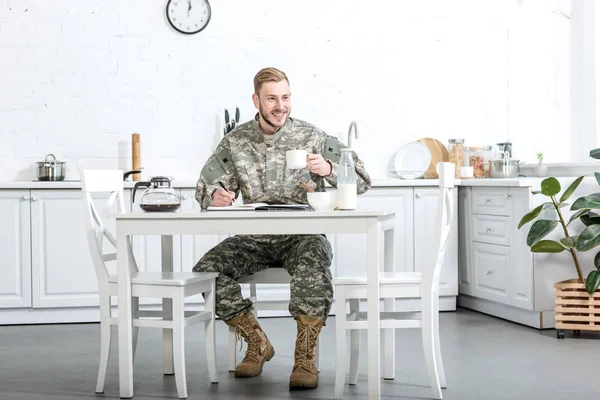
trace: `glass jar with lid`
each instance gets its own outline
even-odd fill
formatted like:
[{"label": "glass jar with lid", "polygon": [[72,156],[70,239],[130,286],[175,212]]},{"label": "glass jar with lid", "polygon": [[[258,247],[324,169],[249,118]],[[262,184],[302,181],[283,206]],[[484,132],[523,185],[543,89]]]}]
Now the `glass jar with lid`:
[{"label": "glass jar with lid", "polygon": [[449,152],[449,162],[454,163],[455,167],[455,178],[460,178],[460,167],[464,165],[465,150],[464,145],[464,139],[449,139],[449,144],[448,148]]},{"label": "glass jar with lid", "polygon": [[489,164],[491,153],[491,146],[470,146],[466,151],[468,155],[468,165],[473,166],[473,178],[482,178],[489,177]]}]

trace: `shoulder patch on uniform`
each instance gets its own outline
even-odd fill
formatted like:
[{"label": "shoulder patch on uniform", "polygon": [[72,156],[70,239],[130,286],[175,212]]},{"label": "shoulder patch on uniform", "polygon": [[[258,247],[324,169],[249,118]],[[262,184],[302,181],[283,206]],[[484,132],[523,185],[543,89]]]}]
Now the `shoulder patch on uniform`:
[{"label": "shoulder patch on uniform", "polygon": [[227,149],[223,149],[212,156],[201,171],[202,176],[206,182],[211,183],[215,182],[219,178],[225,175],[230,173],[233,167],[233,161],[230,153]]},{"label": "shoulder patch on uniform", "polygon": [[341,155],[341,148],[345,147],[341,142],[333,137],[328,136],[325,143],[325,147],[323,153],[323,157],[328,160],[335,162],[339,162]]}]

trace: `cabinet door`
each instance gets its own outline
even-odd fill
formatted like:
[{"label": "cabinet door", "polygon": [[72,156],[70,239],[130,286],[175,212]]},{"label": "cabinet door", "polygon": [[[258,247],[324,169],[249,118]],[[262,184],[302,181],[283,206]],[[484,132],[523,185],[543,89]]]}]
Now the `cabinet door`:
[{"label": "cabinet door", "polygon": [[482,298],[507,304],[511,304],[511,300],[509,295],[511,262],[510,249],[508,246],[496,245],[474,242],[472,245],[472,255],[474,270],[474,277],[475,283],[473,289],[474,295]]},{"label": "cabinet door", "polygon": [[523,216],[531,210],[531,199],[530,188],[509,188],[510,208],[510,226],[511,230],[510,245],[511,250],[510,277],[511,284],[509,294],[512,305],[529,310],[534,310],[533,281],[534,272],[533,267],[533,254],[530,249],[526,244],[526,240],[528,229],[517,229],[518,224]]},{"label": "cabinet door", "polygon": [[[431,253],[432,237],[435,231],[437,208],[439,196],[439,188],[433,187],[429,187],[425,188],[415,187],[414,192],[414,259],[415,271],[420,271],[427,261]],[[440,277],[440,295],[453,296],[458,295],[458,239],[457,190],[453,189],[453,195],[454,203],[453,218],[444,260]]]},{"label": "cabinet door", "polygon": [[[196,264],[205,253],[224,239],[229,235],[184,235],[180,237],[181,247],[181,270],[186,271],[191,271]],[[195,199],[195,189],[181,189],[181,193],[182,203],[181,210],[185,212],[195,211],[200,213],[200,207],[198,203]],[[186,302],[204,302],[201,295],[187,297]]]},{"label": "cabinet door", "polygon": [[29,190],[0,190],[0,236],[0,253],[2,257],[0,261],[0,273],[2,277],[0,281],[0,308],[8,308],[31,307],[31,277],[30,212]]},{"label": "cabinet door", "polygon": [[84,206],[81,190],[31,190],[32,269],[33,307],[62,307],[98,305],[97,281],[85,233]]},{"label": "cabinet door", "polygon": [[459,188],[458,195],[458,256],[458,265],[459,293],[472,295],[473,275],[471,259],[471,215],[470,192],[470,188]]},{"label": "cabinet door", "polygon": [[[395,212],[395,227],[394,231],[395,253],[395,271],[413,271],[413,192],[412,187],[395,189],[373,188],[358,197],[358,209],[372,209],[387,210]],[[335,243],[334,261],[336,276],[357,276],[366,275],[365,261],[366,257],[366,234],[338,234],[333,236]]]}]

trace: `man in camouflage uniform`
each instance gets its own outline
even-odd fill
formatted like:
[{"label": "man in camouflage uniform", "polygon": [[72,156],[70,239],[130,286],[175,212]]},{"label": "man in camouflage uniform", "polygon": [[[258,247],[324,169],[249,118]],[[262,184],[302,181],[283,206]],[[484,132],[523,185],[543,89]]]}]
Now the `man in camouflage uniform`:
[{"label": "man in camouflage uniform", "polygon": [[[337,139],[308,123],[288,117],[291,111],[291,98],[288,79],[284,73],[274,68],[264,68],[254,78],[253,102],[258,111],[255,119],[238,126],[224,137],[204,166],[197,184],[196,197],[202,208],[228,205],[241,193],[245,203],[263,202],[271,204],[307,204],[306,191],[298,183],[304,182],[316,191],[325,191],[325,181],[336,187],[340,148],[345,147]],[[325,235],[237,235],[226,239],[206,253],[192,270],[200,272],[219,272],[216,282],[216,314],[235,330],[248,343],[245,358],[235,369],[235,377],[251,377],[260,375],[265,362],[273,358],[274,350],[264,332],[251,312],[252,301],[243,298],[237,279],[274,266],[285,268],[291,277],[291,295],[289,310],[298,323],[294,366],[290,379],[290,388],[316,388],[318,384],[317,371],[315,367],[316,341],[330,309],[333,296],[330,267],[332,256],[331,246]],[[305,149],[308,153],[306,169],[286,169],[286,150]],[[371,182],[362,161],[353,153],[357,177],[357,192],[361,194],[370,188]],[[228,189],[222,189],[220,182]]]}]

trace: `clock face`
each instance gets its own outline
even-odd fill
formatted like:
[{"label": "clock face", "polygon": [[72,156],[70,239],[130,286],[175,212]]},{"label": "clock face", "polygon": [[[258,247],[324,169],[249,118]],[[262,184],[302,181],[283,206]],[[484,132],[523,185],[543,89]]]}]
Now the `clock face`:
[{"label": "clock face", "polygon": [[173,28],[179,32],[186,34],[194,34],[203,30],[209,23],[211,16],[211,9],[208,0],[169,0],[166,9],[166,15],[169,22]]}]

